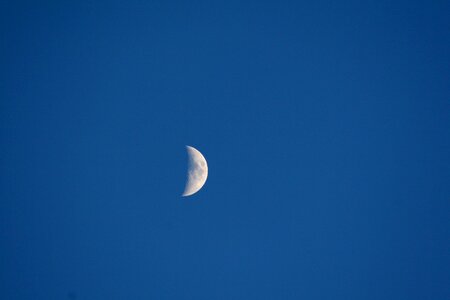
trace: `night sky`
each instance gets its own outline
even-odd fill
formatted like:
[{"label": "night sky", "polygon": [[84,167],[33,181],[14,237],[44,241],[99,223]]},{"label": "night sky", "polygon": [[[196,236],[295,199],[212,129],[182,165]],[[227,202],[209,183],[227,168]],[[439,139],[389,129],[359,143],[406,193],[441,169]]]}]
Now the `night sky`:
[{"label": "night sky", "polygon": [[[0,300],[104,299],[249,300],[395,299],[448,300],[450,296],[450,1],[195,1],[6,1],[0,3]],[[204,187],[191,197],[181,197],[186,180],[187,158],[185,144],[199,149],[208,161],[209,177]]]}]

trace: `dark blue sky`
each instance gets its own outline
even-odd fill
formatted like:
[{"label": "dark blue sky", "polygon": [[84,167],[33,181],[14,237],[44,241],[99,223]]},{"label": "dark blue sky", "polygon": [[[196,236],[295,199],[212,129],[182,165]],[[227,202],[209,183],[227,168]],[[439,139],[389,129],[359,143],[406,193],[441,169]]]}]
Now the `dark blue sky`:
[{"label": "dark blue sky", "polygon": [[[449,1],[377,1],[228,1],[218,2],[118,1],[92,2],[66,1],[38,2],[3,1],[0,7],[0,299],[138,299],[259,299],[450,299],[450,6]],[[182,199],[187,161],[185,144],[198,148],[209,162],[209,178],[203,189],[192,197]]]}]

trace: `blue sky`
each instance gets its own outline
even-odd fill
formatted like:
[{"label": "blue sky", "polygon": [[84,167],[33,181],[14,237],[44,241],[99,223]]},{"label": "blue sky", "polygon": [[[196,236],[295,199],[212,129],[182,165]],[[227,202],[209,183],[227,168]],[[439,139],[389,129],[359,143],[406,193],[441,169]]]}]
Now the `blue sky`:
[{"label": "blue sky", "polygon": [[[364,299],[449,299],[450,295],[450,201],[450,36],[449,1],[234,1],[212,2],[152,1],[38,2],[4,1],[0,10],[1,55],[0,88],[0,299]],[[187,163],[185,144],[198,148],[208,160],[209,178],[203,189],[192,197],[180,198],[184,187]]]}]

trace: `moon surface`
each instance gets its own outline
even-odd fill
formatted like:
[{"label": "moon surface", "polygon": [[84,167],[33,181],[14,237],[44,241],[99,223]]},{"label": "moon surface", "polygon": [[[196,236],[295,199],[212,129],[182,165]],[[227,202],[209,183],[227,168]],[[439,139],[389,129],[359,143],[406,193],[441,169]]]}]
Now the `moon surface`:
[{"label": "moon surface", "polygon": [[208,168],[206,160],[202,154],[196,149],[190,146],[186,146],[187,151],[188,155],[188,166],[187,179],[184,191],[182,196],[188,196],[192,195],[200,190],[206,182],[208,174]]}]

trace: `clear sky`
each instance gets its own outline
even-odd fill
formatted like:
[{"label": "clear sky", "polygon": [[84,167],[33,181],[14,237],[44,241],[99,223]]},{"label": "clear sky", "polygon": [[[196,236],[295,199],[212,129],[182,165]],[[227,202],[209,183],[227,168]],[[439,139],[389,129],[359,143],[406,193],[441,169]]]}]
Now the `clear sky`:
[{"label": "clear sky", "polygon": [[[1,1],[0,10],[0,298],[5,300],[108,299],[244,300],[353,299],[450,299],[450,1],[226,1]],[[183,198],[187,161],[185,145],[192,145],[203,153],[209,164],[209,177],[203,189],[191,197]]]}]

